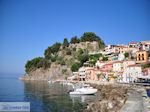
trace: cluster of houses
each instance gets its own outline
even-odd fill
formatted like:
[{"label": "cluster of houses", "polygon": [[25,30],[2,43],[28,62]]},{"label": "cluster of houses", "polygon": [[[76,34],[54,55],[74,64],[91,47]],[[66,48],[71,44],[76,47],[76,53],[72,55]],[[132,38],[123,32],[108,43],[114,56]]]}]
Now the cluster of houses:
[{"label": "cluster of houses", "polygon": [[[102,52],[103,54],[109,56],[108,61],[102,61],[101,59],[96,62],[95,66],[84,66],[79,69],[79,71],[74,73],[74,77],[75,77],[75,75],[77,80],[88,81],[111,81],[127,83],[133,82],[150,81],[150,56],[150,41],[142,41],[140,42],[132,42],[127,45],[110,45],[106,46],[104,51]],[[128,53],[128,57],[125,57],[124,53]],[[146,65],[146,67],[142,66],[145,65]]]}]

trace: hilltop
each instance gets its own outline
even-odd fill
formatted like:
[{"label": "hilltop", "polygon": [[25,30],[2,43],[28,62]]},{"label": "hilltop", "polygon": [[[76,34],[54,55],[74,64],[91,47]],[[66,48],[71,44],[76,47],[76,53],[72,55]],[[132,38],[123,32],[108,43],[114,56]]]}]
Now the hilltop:
[{"label": "hilltop", "polygon": [[85,62],[90,61],[88,62],[92,65],[94,65],[97,60],[98,60],[100,56],[103,56],[100,54],[98,54],[95,56],[89,55],[89,52],[93,52],[94,51],[96,52],[102,49],[104,49],[105,45],[104,41],[98,36],[95,33],[91,32],[86,32],[79,38],[76,36],[72,37],[70,41],[70,43],[67,38],[64,38],[64,39],[63,43],[57,42],[52,45],[47,47],[44,52],[44,57],[35,57],[34,59],[26,61],[25,68],[26,73],[22,78],[22,79],[33,80],[47,80],[60,79],[64,79],[66,78],[74,72],[78,71],[78,70]]}]

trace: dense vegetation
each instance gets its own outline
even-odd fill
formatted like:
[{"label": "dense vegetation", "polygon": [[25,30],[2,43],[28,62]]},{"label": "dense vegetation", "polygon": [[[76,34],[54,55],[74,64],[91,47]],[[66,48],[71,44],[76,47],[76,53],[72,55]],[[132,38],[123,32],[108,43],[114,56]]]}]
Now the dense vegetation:
[{"label": "dense vegetation", "polygon": [[61,43],[56,42],[56,43],[51,46],[50,46],[45,50],[44,54],[46,59],[50,59],[52,55],[56,55],[59,50],[61,46]]},{"label": "dense vegetation", "polygon": [[[77,43],[89,41],[90,42],[97,41],[99,45],[100,48],[103,48],[105,45],[102,39],[94,33],[92,32],[86,32],[79,38],[76,36],[72,37],[70,41],[70,43],[67,38],[64,38],[63,43],[59,43],[57,42],[50,46],[46,49],[45,49],[44,53],[44,57],[38,57],[28,61],[27,62],[25,66],[26,72],[28,73],[35,70],[39,68],[41,68],[45,69],[50,68],[52,62],[53,63],[61,65],[65,65],[69,67],[73,72],[78,71],[78,70],[85,62],[90,61],[90,62],[93,66],[95,63],[99,58],[103,56],[100,54],[93,55],[89,55],[88,50],[89,49],[82,49],[82,48],[77,50],[74,46],[74,48],[70,48],[69,45],[71,44],[75,44]],[[103,57],[103,60],[108,60],[108,58],[107,57]]]},{"label": "dense vegetation", "polygon": [[81,40],[76,37],[78,36],[74,36],[73,38],[72,36],[70,43],[73,44],[81,42],[79,41]]},{"label": "dense vegetation", "polygon": [[51,63],[50,64],[49,60],[46,59],[41,57],[36,57],[38,58],[35,58],[31,60],[27,61],[27,62],[25,66],[26,70],[26,73],[28,73],[37,69],[37,68],[41,68],[46,69],[50,67]]},{"label": "dense vegetation", "polygon": [[102,48],[105,46],[105,45],[102,39],[94,33],[92,32],[88,32],[84,33],[81,37],[80,41],[83,42],[89,41],[90,42],[97,41],[99,43],[99,47]]},{"label": "dense vegetation", "polygon": [[148,63],[140,65],[143,67],[141,68],[150,68],[150,63]]}]

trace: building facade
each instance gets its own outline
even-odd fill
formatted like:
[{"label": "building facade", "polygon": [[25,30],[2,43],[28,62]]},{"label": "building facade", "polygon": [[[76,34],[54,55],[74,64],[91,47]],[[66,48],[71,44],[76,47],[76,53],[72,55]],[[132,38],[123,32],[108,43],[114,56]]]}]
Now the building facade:
[{"label": "building facade", "polygon": [[148,62],[148,52],[144,50],[139,50],[141,51],[136,52],[136,56],[137,60],[136,58],[137,62],[138,63],[143,63]]},{"label": "building facade", "polygon": [[127,82],[126,83],[137,81],[138,77],[140,77],[142,73],[142,69],[140,65],[139,65],[133,64],[135,65],[130,65],[124,70],[123,75],[123,82]]}]

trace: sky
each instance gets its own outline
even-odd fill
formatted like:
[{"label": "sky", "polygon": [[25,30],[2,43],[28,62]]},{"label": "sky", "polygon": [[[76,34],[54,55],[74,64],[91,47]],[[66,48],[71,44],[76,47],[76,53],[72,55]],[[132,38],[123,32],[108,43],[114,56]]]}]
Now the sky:
[{"label": "sky", "polygon": [[106,44],[127,44],[132,41],[150,40],[150,0],[0,0],[0,62],[0,73],[17,73],[24,74],[24,66],[27,60],[29,60],[35,57],[43,56],[44,50],[50,45],[56,42],[62,42],[65,36],[69,39],[74,36],[80,37],[84,32],[94,32],[103,39]]}]

